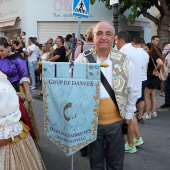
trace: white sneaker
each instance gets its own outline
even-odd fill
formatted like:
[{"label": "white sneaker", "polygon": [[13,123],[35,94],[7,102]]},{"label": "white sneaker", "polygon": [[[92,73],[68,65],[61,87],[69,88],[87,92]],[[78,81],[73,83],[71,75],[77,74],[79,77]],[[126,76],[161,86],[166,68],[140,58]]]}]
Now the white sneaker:
[{"label": "white sneaker", "polygon": [[29,88],[32,90],[33,90],[36,88],[34,87]]},{"label": "white sneaker", "polygon": [[165,93],[163,92],[164,93],[160,93],[160,96],[165,97]]},{"label": "white sneaker", "polygon": [[151,113],[151,117],[157,117],[157,113],[155,112],[151,112],[150,115]]},{"label": "white sneaker", "polygon": [[151,114],[149,114],[145,112],[142,117],[144,120],[149,119],[151,119]]}]

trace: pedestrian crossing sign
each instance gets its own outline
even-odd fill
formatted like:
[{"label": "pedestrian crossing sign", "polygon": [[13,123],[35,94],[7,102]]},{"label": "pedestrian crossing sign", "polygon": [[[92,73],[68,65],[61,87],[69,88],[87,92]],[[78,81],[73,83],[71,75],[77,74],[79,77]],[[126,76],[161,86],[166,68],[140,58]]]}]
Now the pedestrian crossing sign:
[{"label": "pedestrian crossing sign", "polygon": [[89,0],[73,0],[73,8],[72,12],[73,10],[73,15],[76,16],[84,18],[88,18],[89,14]]}]

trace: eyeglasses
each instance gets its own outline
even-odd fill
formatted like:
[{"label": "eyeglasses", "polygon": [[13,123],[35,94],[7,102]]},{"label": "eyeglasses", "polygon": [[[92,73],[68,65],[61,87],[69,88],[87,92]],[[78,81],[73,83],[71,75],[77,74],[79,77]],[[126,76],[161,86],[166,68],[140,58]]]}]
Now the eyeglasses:
[{"label": "eyeglasses", "polygon": [[94,32],[94,35],[95,33],[97,37],[100,38],[104,36],[105,34],[105,37],[109,38],[113,36],[114,34],[109,31],[108,31],[105,33],[101,32],[103,31],[97,31],[99,32]]},{"label": "eyeglasses", "polygon": [[45,47],[47,46],[43,46],[41,47]]}]

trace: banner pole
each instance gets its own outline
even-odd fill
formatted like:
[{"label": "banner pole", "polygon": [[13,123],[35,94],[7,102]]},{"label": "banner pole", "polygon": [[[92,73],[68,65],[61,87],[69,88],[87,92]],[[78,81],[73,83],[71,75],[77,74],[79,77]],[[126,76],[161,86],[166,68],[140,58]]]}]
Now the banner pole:
[{"label": "banner pole", "polygon": [[71,68],[71,74],[70,76],[72,79],[73,75],[73,71],[74,61],[75,47],[75,33],[72,33],[72,55]]},{"label": "banner pole", "polygon": [[72,165],[74,164],[73,155],[71,157],[71,170],[73,170],[74,166]]}]

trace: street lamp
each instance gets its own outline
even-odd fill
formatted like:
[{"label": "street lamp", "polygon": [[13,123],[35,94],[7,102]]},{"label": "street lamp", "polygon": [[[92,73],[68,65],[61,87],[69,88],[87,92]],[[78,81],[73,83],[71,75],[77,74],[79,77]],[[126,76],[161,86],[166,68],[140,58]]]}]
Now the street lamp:
[{"label": "street lamp", "polygon": [[118,18],[118,3],[114,4],[113,5],[113,25],[115,29],[115,33],[118,33],[118,21],[119,23]]}]

